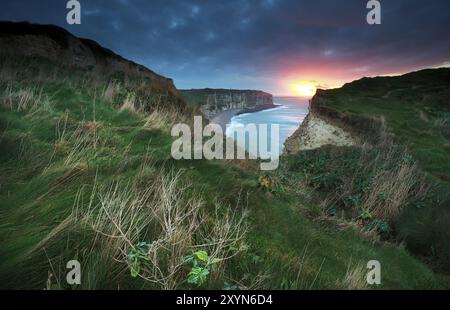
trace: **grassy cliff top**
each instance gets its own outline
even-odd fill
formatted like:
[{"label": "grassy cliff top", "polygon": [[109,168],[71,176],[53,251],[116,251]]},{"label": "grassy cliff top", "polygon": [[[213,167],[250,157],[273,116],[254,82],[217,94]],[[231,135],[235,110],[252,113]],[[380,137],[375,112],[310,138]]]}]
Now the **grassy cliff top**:
[{"label": "grassy cliff top", "polygon": [[260,90],[226,89],[219,89],[205,88],[203,89],[190,89],[180,90],[182,94],[186,100],[188,104],[194,105],[201,106],[207,103],[208,96],[213,95],[222,96],[226,95],[237,96],[235,95],[241,96],[243,95],[252,99],[256,100],[256,98],[263,98],[273,104],[273,95],[269,93]]},{"label": "grassy cliff top", "polygon": [[[63,79],[49,75],[26,74],[26,66],[20,75],[0,74],[0,146],[2,150],[0,165],[0,276],[2,288],[71,288],[65,282],[65,265],[68,260],[77,259],[82,263],[82,288],[92,289],[165,288],[263,288],[286,289],[337,288],[367,288],[365,281],[366,262],[375,258],[383,263],[383,280],[381,288],[443,288],[449,285],[448,277],[437,274],[403,248],[391,243],[377,242],[367,239],[358,226],[335,224],[325,227],[310,215],[319,207],[321,197],[303,183],[303,172],[290,176],[283,168],[267,176],[253,169],[250,162],[206,161],[174,161],[170,155],[172,139],[169,135],[171,124],[187,116],[171,110],[154,110],[148,113],[137,104],[138,96],[132,96],[136,84],[130,84],[125,93],[124,84],[110,89],[108,82],[90,80],[80,71],[72,72],[71,78]],[[186,261],[194,251],[204,251],[215,261],[206,280],[198,285],[188,281],[192,265]],[[269,187],[258,186],[265,177]],[[155,256],[144,256],[150,249]]]},{"label": "grassy cliff top", "polygon": [[450,67],[440,69],[430,69],[411,73],[397,77],[387,77],[365,78],[345,85],[339,89],[320,91],[313,101],[313,108],[327,107],[351,116],[361,116],[367,118],[382,118],[390,132],[394,134],[398,142],[405,144],[413,155],[417,158],[424,168],[442,182],[450,185]]},{"label": "grassy cliff top", "polygon": [[[322,184],[326,190],[337,183],[337,159],[343,176],[359,167],[342,152],[328,157],[313,152],[301,155],[287,168],[283,162],[279,170],[269,173],[259,172],[252,161],[174,160],[170,154],[173,139],[170,134],[173,123],[192,121],[191,112],[177,95],[167,96],[167,87],[152,89],[153,79],[143,76],[131,78],[125,74],[98,75],[94,67],[65,64],[45,57],[39,47],[36,53],[18,58],[5,52],[0,59],[0,288],[63,289],[197,289],[322,289],[326,288],[367,289],[365,264],[375,258],[382,263],[382,284],[371,288],[450,288],[450,280],[410,253],[389,234],[383,238],[371,228],[379,220],[342,219],[329,209],[322,208],[324,195],[315,189]],[[81,286],[72,286],[65,282],[67,261],[77,259],[82,265]],[[10,50],[28,44],[21,34],[5,34],[18,44]],[[68,57],[64,47],[55,47],[54,51]],[[108,62],[102,57],[91,64]]]},{"label": "grassy cliff top", "polygon": [[0,62],[5,66],[9,66],[5,62],[12,64],[20,62],[26,67],[27,63],[34,69],[39,62],[48,63],[50,67],[65,67],[70,71],[80,70],[97,78],[106,81],[115,80],[122,83],[132,80],[138,80],[152,96],[162,96],[180,107],[185,105],[183,98],[174,85],[172,79],[160,75],[146,67],[124,58],[90,39],[78,38],[63,28],[53,25],[32,24],[25,22],[0,22]]},{"label": "grassy cliff top", "polygon": [[[424,70],[395,77],[387,77],[365,78],[345,85],[338,89],[319,91],[312,101],[312,109],[318,113],[331,118],[339,119],[342,124],[360,135],[364,141],[377,141],[379,132],[386,131],[396,144],[406,148],[405,154],[411,155],[422,172],[426,174],[431,184],[430,194],[433,198],[423,205],[406,209],[400,220],[399,229],[404,238],[410,241],[410,247],[416,251],[444,257],[447,262],[450,255],[450,201],[449,197],[450,189],[450,68]],[[384,142],[382,138],[377,144],[381,147]],[[446,262],[445,267],[448,271],[449,266]]]}]

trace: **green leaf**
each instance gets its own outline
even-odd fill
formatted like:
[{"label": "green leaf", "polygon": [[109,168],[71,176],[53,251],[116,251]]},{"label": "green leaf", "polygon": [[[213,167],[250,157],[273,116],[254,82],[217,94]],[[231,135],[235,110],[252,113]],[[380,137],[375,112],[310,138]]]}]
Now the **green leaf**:
[{"label": "green leaf", "polygon": [[201,261],[206,262],[207,262],[209,257],[206,251],[198,251],[193,254]]},{"label": "green leaf", "polygon": [[188,283],[193,284],[197,284],[195,285],[200,286],[206,281],[208,274],[209,276],[209,271],[207,268],[197,267],[193,267],[189,274],[188,275]]},{"label": "green leaf", "polygon": [[261,257],[257,255],[253,255],[252,258],[253,262],[257,264],[261,262],[262,262],[262,261]]},{"label": "green leaf", "polygon": [[143,247],[147,245],[147,243],[145,242],[139,242],[137,245],[137,247]]},{"label": "green leaf", "polygon": [[185,257],[183,261],[183,264],[186,264],[193,263],[194,259],[195,258],[191,255],[189,255]]},{"label": "green leaf", "polygon": [[130,268],[131,274],[131,276],[135,278],[136,277],[139,275],[141,268],[140,264],[138,260],[136,260],[131,264]]}]

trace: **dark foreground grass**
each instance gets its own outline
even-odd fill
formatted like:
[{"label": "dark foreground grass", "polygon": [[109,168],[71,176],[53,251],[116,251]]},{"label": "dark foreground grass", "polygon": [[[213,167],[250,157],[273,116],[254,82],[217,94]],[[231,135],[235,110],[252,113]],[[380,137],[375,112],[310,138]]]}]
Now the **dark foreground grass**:
[{"label": "dark foreground grass", "polygon": [[[208,280],[200,286],[187,283],[187,268],[180,268],[175,288],[260,288],[285,289],[366,288],[349,284],[365,278],[365,265],[369,260],[378,259],[382,265],[382,284],[373,288],[417,289],[450,288],[449,279],[432,271],[427,265],[410,255],[404,248],[391,243],[375,243],[363,237],[357,228],[327,229],[308,218],[306,210],[314,209],[318,202],[309,191],[297,191],[295,187],[301,183],[280,183],[280,189],[274,192],[265,191],[257,187],[259,172],[233,163],[217,161],[175,161],[170,158],[171,139],[166,128],[146,128],[146,115],[130,111],[119,111],[118,106],[103,100],[99,86],[80,88],[72,82],[50,80],[31,83],[25,79],[1,83],[2,101],[0,108],[0,287],[5,288],[28,288],[32,289],[57,288],[120,289],[162,288],[160,284],[130,275],[130,267],[122,261],[114,261],[121,255],[120,250],[95,240],[99,237],[88,226],[65,222],[75,208],[82,219],[90,214],[90,198],[95,189],[114,182],[133,188],[151,186],[158,182],[158,176],[180,171],[184,197],[201,197],[204,220],[211,228],[222,224],[214,214],[224,215],[228,209],[241,215],[247,209],[246,222],[250,228],[241,242],[226,249],[233,256],[224,262],[220,269],[211,268]],[[10,89],[25,90],[31,87],[39,87],[40,98],[37,105],[18,111],[6,103]],[[82,285],[71,287],[65,283],[66,262],[77,258],[82,264]],[[147,167],[142,183],[134,183],[136,176],[141,176],[143,164],[148,161],[153,163]],[[146,240],[137,240],[151,242],[155,232],[150,229],[144,233]],[[50,103],[45,108],[38,103],[45,99]],[[348,273],[358,269],[361,265],[364,272]],[[275,175],[281,179],[284,173],[280,170]]]}]

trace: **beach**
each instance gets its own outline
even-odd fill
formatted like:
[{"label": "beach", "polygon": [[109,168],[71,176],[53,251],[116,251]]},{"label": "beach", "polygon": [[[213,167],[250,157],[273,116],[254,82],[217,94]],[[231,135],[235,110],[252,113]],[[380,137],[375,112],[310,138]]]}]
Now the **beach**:
[{"label": "beach", "polygon": [[[259,125],[264,124],[270,125],[275,124],[279,125],[279,142],[280,154],[282,153],[285,140],[295,132],[308,113],[308,101],[301,98],[291,98],[277,97],[275,105],[267,106],[263,109],[259,108],[258,110],[254,109],[253,110],[247,109],[233,109],[219,113],[212,118],[211,122],[220,125],[223,129],[227,136],[233,138],[233,133],[239,126],[253,124]],[[269,131],[268,142],[270,144],[271,137]],[[241,145],[242,147],[247,149],[247,145]],[[228,131],[225,126],[229,125]]]},{"label": "beach", "polygon": [[211,119],[211,123],[217,124],[221,126],[224,130],[226,129],[226,125],[231,123],[231,119],[235,116],[242,114],[250,113],[254,113],[266,110],[273,109],[278,107],[278,105],[272,104],[268,104],[266,105],[260,105],[256,107],[251,108],[239,109],[232,109],[218,113]]},{"label": "beach", "polygon": [[217,114],[212,118],[210,123],[220,125],[225,132],[226,126],[226,125],[230,123],[232,118],[236,115],[240,113],[242,109],[229,109],[231,110],[224,111]]}]

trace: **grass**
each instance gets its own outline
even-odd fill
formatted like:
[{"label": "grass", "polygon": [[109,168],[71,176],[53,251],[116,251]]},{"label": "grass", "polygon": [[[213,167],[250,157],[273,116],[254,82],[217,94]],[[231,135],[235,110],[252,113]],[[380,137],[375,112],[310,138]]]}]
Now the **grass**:
[{"label": "grass", "polygon": [[365,278],[366,276],[366,269],[363,264],[360,263],[353,267],[352,268],[350,264],[349,266],[345,276],[343,280],[339,285],[341,285],[343,289],[354,290],[361,290],[368,289],[368,284]]},{"label": "grass", "polygon": [[[361,267],[349,266],[348,261],[365,262],[376,259],[382,264],[382,284],[378,288],[416,289],[449,288],[449,277],[436,273],[426,264],[409,254],[405,248],[390,242],[375,242],[363,236],[358,228],[350,225],[337,229],[325,226],[310,217],[311,211],[318,207],[323,198],[305,182],[303,172],[280,170],[273,173],[270,179],[277,184],[276,190],[267,191],[257,187],[261,174],[250,165],[228,161],[175,161],[170,158],[171,139],[169,132],[171,123],[190,116],[186,113],[180,115],[179,109],[153,102],[151,106],[131,111],[120,108],[129,93],[134,93],[135,107],[140,107],[147,97],[140,95],[139,89],[104,91],[111,87],[111,80],[88,83],[90,76],[74,71],[69,79],[56,79],[44,74],[36,80],[30,76],[15,77],[0,75],[0,89],[2,96],[8,96],[12,87],[17,90],[38,87],[31,100],[36,100],[37,109],[30,105],[23,109],[16,109],[18,96],[12,104],[0,104],[0,279],[2,288],[57,289],[160,289],[187,288],[222,289],[226,288],[319,289],[363,288]],[[199,286],[186,282],[192,267],[183,262],[185,257],[199,250],[205,250],[214,261],[206,281]],[[71,287],[65,282],[66,262],[73,259],[80,260],[82,268],[82,285]],[[40,109],[41,98],[49,98],[49,108]]]},{"label": "grass", "polygon": [[[450,149],[449,122],[450,108],[449,101],[450,69],[438,69],[415,72],[401,77],[392,77],[364,79],[348,84],[340,89],[326,91],[318,94],[316,108],[328,116],[335,111],[345,114],[344,125],[368,138],[379,137],[379,133],[367,124],[379,123],[376,128],[385,127],[395,144],[401,145],[417,164],[417,168],[424,173],[431,186],[425,200],[412,207],[405,209],[398,220],[398,238],[405,241],[409,249],[418,256],[432,256],[436,267],[446,273],[450,272],[448,261],[450,257],[450,198],[448,194],[450,187]],[[404,174],[402,181],[408,182],[408,177]]]},{"label": "grass", "polygon": [[393,145],[375,148],[367,145],[353,147],[324,147],[320,149],[311,151],[305,151],[287,158],[286,173],[293,179],[302,177],[307,184],[325,197],[319,215],[337,216],[341,213],[353,220],[379,231],[384,235],[389,235],[403,209],[412,206],[416,206],[424,202],[430,186],[411,158],[405,155],[403,150]]}]

